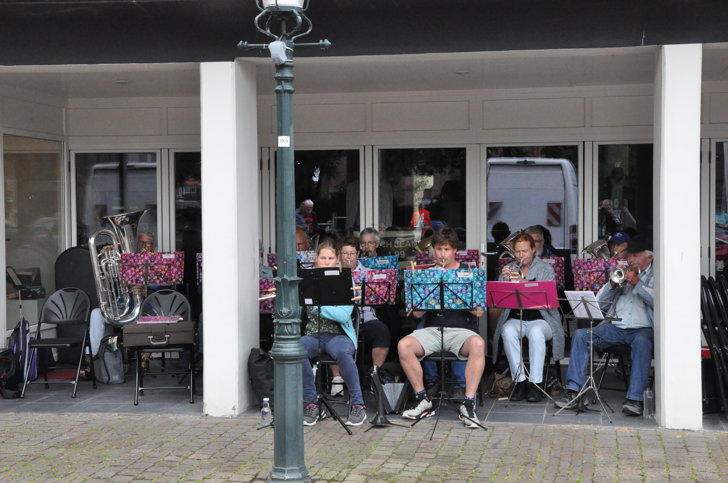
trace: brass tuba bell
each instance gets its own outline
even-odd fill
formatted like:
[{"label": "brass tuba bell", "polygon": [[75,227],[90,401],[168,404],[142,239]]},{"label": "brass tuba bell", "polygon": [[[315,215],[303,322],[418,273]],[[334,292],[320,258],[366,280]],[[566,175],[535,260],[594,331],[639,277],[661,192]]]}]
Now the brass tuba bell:
[{"label": "brass tuba bell", "polygon": [[602,259],[606,260],[611,258],[611,254],[608,245],[609,239],[608,235],[605,239],[599,239],[587,246],[582,250],[582,253],[586,253],[597,259]]},{"label": "brass tuba bell", "polygon": [[[136,249],[136,239],[139,220],[148,210],[132,212],[102,217],[111,227],[101,229],[93,233],[89,239],[89,249],[99,302],[99,307],[107,322],[113,325],[122,325],[136,320],[140,314],[142,301],[142,295],[134,293],[131,286],[122,283],[120,275],[120,261],[122,253],[134,253]],[[96,240],[101,234],[111,239],[111,246],[103,249],[99,252],[96,247]]]}]

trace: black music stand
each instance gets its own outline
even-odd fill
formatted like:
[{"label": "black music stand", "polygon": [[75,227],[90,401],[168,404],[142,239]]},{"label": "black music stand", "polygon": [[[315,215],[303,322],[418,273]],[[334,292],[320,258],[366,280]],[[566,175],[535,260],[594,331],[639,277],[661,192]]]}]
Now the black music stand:
[{"label": "black music stand", "polygon": [[[355,309],[360,311],[363,306],[377,307],[385,305],[389,305],[389,301],[392,295],[392,290],[396,290],[396,283],[393,288],[391,281],[387,280],[379,282],[365,280],[364,271],[361,274],[361,288],[359,297],[354,297],[359,303],[355,305]],[[370,422],[371,426],[364,431],[367,432],[375,427],[404,426],[402,425],[390,422],[386,416],[386,411],[384,407],[384,400],[385,396],[379,375],[377,366],[373,365],[370,377],[373,391],[377,405],[376,409],[376,413],[372,421]],[[377,292],[376,288],[384,283],[386,288],[383,296]]]},{"label": "black music stand", "polygon": [[[473,281],[447,282],[441,280],[438,282],[420,283],[412,283],[404,289],[415,290],[417,285],[430,285],[423,297],[421,297],[419,304],[414,304],[414,293],[409,297],[413,302],[411,310],[463,310],[473,310],[477,308],[473,306],[474,298]],[[445,366],[444,327],[438,327],[441,337],[440,360],[439,359],[440,373],[440,389],[437,396],[437,405],[434,411],[436,418],[430,438],[432,440],[438,424],[441,412],[442,403],[446,396],[445,385]],[[427,301],[427,298],[434,294],[439,294],[439,309],[423,308],[418,307]],[[470,285],[469,289],[465,290],[466,297],[457,296],[451,286],[463,285],[464,284]],[[464,417],[487,432],[487,428],[478,422],[460,414],[458,408],[451,408],[460,416]],[[425,412],[409,426],[412,427],[426,417],[432,416],[433,410]],[[454,295],[454,302],[457,308],[450,308],[446,302],[446,294]],[[462,307],[462,304],[469,304],[469,307]],[[467,296],[469,293],[469,300]]]},{"label": "black music stand", "polygon": [[[351,270],[347,268],[330,267],[326,268],[300,269],[297,273],[302,280],[299,286],[299,301],[302,306],[312,306],[320,308],[323,306],[352,305],[352,285]],[[331,415],[346,431],[351,436],[353,433],[331,406],[325,397],[317,391],[316,399],[326,408]],[[322,353],[320,331],[317,335],[319,346],[319,355]],[[304,406],[314,402],[307,401]],[[326,417],[324,413],[322,420]]]},{"label": "black music stand", "polygon": [[[559,307],[556,290],[556,281],[538,281],[510,282],[500,281],[498,282],[489,282],[487,289],[488,306],[492,308],[505,309],[519,309],[519,344],[522,344],[523,328],[523,309],[550,309]],[[526,380],[530,380],[530,374],[524,363],[523,350],[521,346],[518,370],[513,376],[514,386],[509,397],[509,401],[513,394],[521,372],[526,376]],[[549,399],[554,400],[543,388],[536,384],[539,390]]]},{"label": "black music stand", "polygon": [[[589,375],[575,396],[557,411],[552,415],[555,416],[559,414],[565,409],[569,408],[572,402],[577,402],[575,407],[577,415],[582,412],[598,412],[599,410],[592,409],[588,407],[585,401],[586,394],[591,390],[594,394],[594,400],[599,402],[601,409],[607,417],[611,425],[613,422],[607,410],[614,412],[613,408],[605,401],[601,397],[599,393],[599,389],[594,377],[594,364],[593,355],[594,351],[593,342],[593,330],[595,326],[595,320],[597,326],[606,321],[610,324],[612,320],[618,320],[620,319],[603,314],[599,307],[598,302],[593,292],[589,291],[580,292],[576,291],[567,293],[567,299],[572,309],[571,313],[566,315],[566,317],[585,320],[589,320]],[[605,366],[603,370],[607,370]]]}]

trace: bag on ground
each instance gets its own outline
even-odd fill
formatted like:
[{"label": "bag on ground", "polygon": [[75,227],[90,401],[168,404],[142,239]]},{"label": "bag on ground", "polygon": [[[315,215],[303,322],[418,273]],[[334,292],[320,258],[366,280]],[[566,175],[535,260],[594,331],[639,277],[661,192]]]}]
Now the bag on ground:
[{"label": "bag on ground", "polygon": [[104,384],[123,384],[125,381],[125,376],[123,356],[123,351],[118,343],[118,336],[110,336],[102,339],[97,353],[93,360],[94,366],[94,374],[97,381]]}]

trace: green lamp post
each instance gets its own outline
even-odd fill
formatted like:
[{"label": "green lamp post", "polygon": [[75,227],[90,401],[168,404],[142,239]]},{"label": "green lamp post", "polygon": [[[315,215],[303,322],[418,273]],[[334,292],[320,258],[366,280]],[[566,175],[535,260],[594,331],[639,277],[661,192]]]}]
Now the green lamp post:
[{"label": "green lamp post", "polygon": [[274,340],[271,352],[274,362],[274,391],[275,413],[274,438],[274,463],[270,476],[270,481],[311,481],[304,462],[303,417],[302,361],[306,353],[300,341],[301,333],[300,307],[298,301],[298,286],[301,280],[297,275],[295,244],[295,182],[293,112],[294,74],[293,49],[297,46],[317,46],[325,50],[331,44],[325,39],[316,43],[295,43],[296,39],[309,33],[312,29],[312,23],[304,13],[308,7],[308,0],[255,0],[261,13],[255,18],[255,25],[258,31],[275,40],[269,44],[251,44],[240,42],[238,47],[268,49],[275,66],[277,109],[276,247],[278,270],[275,280],[276,294],[274,309]]}]

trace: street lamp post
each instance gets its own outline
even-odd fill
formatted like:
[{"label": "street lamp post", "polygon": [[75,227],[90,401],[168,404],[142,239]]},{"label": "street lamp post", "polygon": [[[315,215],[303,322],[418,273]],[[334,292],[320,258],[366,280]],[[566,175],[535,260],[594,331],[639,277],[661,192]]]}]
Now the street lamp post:
[{"label": "street lamp post", "polygon": [[269,44],[250,44],[241,41],[237,47],[268,49],[275,66],[277,109],[276,245],[278,273],[275,279],[276,295],[274,307],[274,340],[271,352],[274,362],[274,391],[275,413],[274,436],[274,463],[270,476],[270,481],[311,481],[304,462],[303,417],[302,361],[306,353],[300,341],[301,333],[300,307],[298,303],[298,286],[301,279],[297,276],[295,250],[295,184],[293,113],[294,74],[293,51],[295,46],[317,46],[325,50],[331,45],[326,39],[315,43],[295,43],[296,39],[309,33],[312,29],[312,23],[304,13],[308,6],[308,0],[255,0],[261,13],[255,19],[256,30],[275,40]]}]

